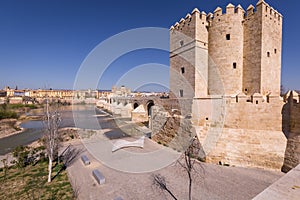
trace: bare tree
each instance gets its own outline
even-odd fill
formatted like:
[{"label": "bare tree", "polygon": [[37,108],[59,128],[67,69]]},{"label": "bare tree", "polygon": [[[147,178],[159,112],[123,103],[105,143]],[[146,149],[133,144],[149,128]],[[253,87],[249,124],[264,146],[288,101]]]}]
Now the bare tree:
[{"label": "bare tree", "polygon": [[[193,171],[196,171],[194,167],[196,160],[192,158],[196,156],[199,154],[200,149],[199,142],[197,137],[193,137],[193,138],[191,141],[191,143],[184,153],[183,156],[183,161],[179,160],[178,161],[179,165],[185,170],[188,176],[189,180],[188,190],[189,192],[189,200],[193,199],[192,198],[192,191],[193,175]],[[198,161],[197,163],[199,163]]]},{"label": "bare tree", "polygon": [[[200,150],[201,152],[201,147],[197,137],[196,136],[192,138],[191,142],[188,147],[183,154],[181,158],[177,161],[179,164],[184,170],[187,173],[189,181],[188,189],[189,193],[189,198],[187,199],[191,200],[192,198],[192,185],[194,178],[194,172],[196,172],[196,170],[194,167],[195,163],[199,164],[202,169],[203,171],[203,169],[199,162],[193,158],[198,157]],[[167,191],[175,200],[176,198],[172,192],[171,192],[167,186],[165,178],[159,174],[155,174],[157,175],[153,175],[153,179],[154,185],[159,186],[157,187],[161,189]]]},{"label": "bare tree", "polygon": [[66,168],[73,164],[73,163],[75,160],[83,150],[81,149],[74,148],[72,145],[69,145],[66,149],[61,155],[63,163]]},{"label": "bare tree", "polygon": [[153,177],[153,185],[164,191],[168,192],[168,193],[174,200],[178,200],[177,199],[175,196],[170,190],[167,186],[167,184],[165,179],[166,178],[159,174],[154,174]]},{"label": "bare tree", "polygon": [[48,100],[47,98],[46,106],[46,110],[45,117],[44,121],[46,130],[45,133],[44,139],[44,143],[48,157],[49,161],[48,166],[48,173],[49,171],[48,178],[48,182],[51,182],[52,166],[53,161],[58,155],[58,151],[60,140],[59,131],[58,133],[59,126],[61,122],[61,118],[60,113],[56,110],[55,109],[52,113],[50,110]]}]

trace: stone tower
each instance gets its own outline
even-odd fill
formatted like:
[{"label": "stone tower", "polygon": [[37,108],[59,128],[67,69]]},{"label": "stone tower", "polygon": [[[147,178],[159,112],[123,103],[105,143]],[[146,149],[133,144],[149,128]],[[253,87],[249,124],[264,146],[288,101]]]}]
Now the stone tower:
[{"label": "stone tower", "polygon": [[224,12],[220,7],[216,8],[213,13],[207,14],[196,9],[170,28],[170,98],[176,98],[179,102],[182,115],[190,114],[194,129],[203,148],[203,154],[207,162],[220,163],[225,163],[238,166],[251,166],[278,169],[282,166],[286,144],[286,138],[282,131],[282,113],[283,101],[280,96],[281,69],[282,15],[264,1],[259,0],[255,7],[251,5],[245,11],[240,5],[235,6],[229,3]]},{"label": "stone tower", "polygon": [[256,11],[254,11],[254,7],[250,5],[247,10],[247,15],[244,21],[244,50],[243,57],[244,55],[243,85],[243,91],[246,93],[260,93],[263,95],[270,94],[273,96],[280,96],[281,71],[282,25],[282,15],[262,0],[260,0],[256,6]]},{"label": "stone tower", "polygon": [[279,96],[280,92],[281,64],[282,19],[281,13],[279,13],[262,0],[260,0],[255,7],[250,5],[246,11],[239,5],[236,7],[231,4],[227,5],[225,14],[219,6],[213,13],[207,14],[196,9],[178,22],[170,28],[170,88],[172,94],[178,98],[204,98],[210,95],[236,95],[243,92],[247,95],[258,93],[265,95]]},{"label": "stone tower", "polygon": [[209,21],[209,67],[208,83],[209,89],[208,91],[209,95],[234,94],[241,92],[242,88],[243,59],[243,27],[244,13],[243,9],[239,5],[235,10],[235,6],[229,4],[226,8],[226,13],[222,13],[222,9],[219,7],[215,10],[213,15],[210,16]]},{"label": "stone tower", "polygon": [[[170,40],[170,64],[171,68],[170,73],[170,81],[171,97],[184,98],[191,98],[199,96],[205,96],[207,93],[207,81],[206,83],[208,72],[208,32],[207,25],[208,27],[207,16],[205,12],[200,13],[198,9],[194,9],[192,13],[186,15],[185,19],[181,18],[180,22],[171,27]],[[199,73],[197,71],[201,72],[201,76],[205,77],[199,77]]]}]

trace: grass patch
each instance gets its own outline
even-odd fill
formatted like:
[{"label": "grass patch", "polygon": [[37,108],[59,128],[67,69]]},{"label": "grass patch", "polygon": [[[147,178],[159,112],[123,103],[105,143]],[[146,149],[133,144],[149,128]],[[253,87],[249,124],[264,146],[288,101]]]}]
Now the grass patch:
[{"label": "grass patch", "polygon": [[7,107],[9,109],[14,109],[27,108],[34,109],[38,108],[38,106],[33,104],[8,104]]},{"label": "grass patch", "polygon": [[[0,188],[1,192],[0,195],[0,199],[72,199],[72,188],[70,184],[65,170],[61,171],[52,181],[51,183],[47,183],[48,167],[48,163],[39,161],[35,166],[30,165],[25,167],[24,169],[12,168],[8,170],[6,178],[4,177],[4,173],[2,170],[0,173]],[[56,175],[57,171],[55,167],[53,170],[52,177]]]},{"label": "grass patch", "polygon": [[0,110],[0,121],[1,119],[5,119],[12,118],[17,119],[18,117],[17,113],[13,111],[7,110]]}]

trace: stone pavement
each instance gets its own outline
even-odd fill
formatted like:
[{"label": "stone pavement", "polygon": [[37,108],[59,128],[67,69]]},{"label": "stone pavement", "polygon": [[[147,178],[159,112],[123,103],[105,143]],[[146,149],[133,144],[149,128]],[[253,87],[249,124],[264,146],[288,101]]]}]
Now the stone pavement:
[{"label": "stone pavement", "polygon": [[[160,174],[165,177],[168,186],[178,199],[187,199],[188,195],[188,179],[186,174],[179,164],[173,164],[156,172],[139,174],[121,172],[110,168],[101,163],[97,160],[88,152],[80,141],[73,143],[73,147],[80,149],[81,154],[77,157],[75,161],[71,166],[67,168],[68,175],[70,180],[79,191],[79,199],[104,200],[113,199],[117,197],[121,197],[125,200],[152,199],[171,199],[168,194],[156,188],[153,184],[152,174]],[[237,199],[241,200],[246,199],[251,199],[277,180],[285,174],[278,172],[266,171],[258,169],[250,169],[234,167],[228,167],[202,163],[195,165],[196,171],[193,182],[193,199],[197,200],[200,199]],[[106,177],[106,183],[103,185],[98,185],[92,174],[93,169],[98,169]],[[86,166],[82,163],[80,156],[84,154],[91,160],[91,164]],[[159,145],[149,141],[145,143],[145,148],[149,145]]]}]

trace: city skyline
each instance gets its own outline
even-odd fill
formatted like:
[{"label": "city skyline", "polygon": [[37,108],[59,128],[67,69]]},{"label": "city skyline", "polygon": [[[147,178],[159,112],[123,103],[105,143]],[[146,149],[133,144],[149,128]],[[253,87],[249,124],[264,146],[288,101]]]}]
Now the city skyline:
[{"label": "city skyline", "polygon": [[[86,57],[99,43],[116,34],[130,29],[144,27],[159,27],[168,28],[186,14],[196,7],[201,11],[213,12],[217,5],[225,9],[226,5],[230,2],[237,6],[239,1],[214,1],[190,1],[186,2],[156,1],[125,1],[106,2],[92,1],[31,1],[17,1],[1,2],[0,22],[2,29],[0,33],[1,39],[0,57],[1,75],[0,87],[10,86],[12,88],[33,88],[72,89],[76,74],[80,66]],[[297,64],[299,60],[297,54],[299,46],[297,38],[300,30],[296,25],[298,23],[293,15],[296,11],[298,2],[289,5],[278,0],[270,2],[284,17],[283,37],[282,84],[286,89],[299,89],[300,81],[297,76],[300,70]],[[119,58],[111,64],[106,72],[106,76],[101,79],[97,89],[111,89],[124,74],[136,66],[149,63],[158,63],[169,66],[169,52],[152,49],[146,49],[129,53]],[[249,4],[257,4],[256,0],[247,0],[242,3],[242,7],[246,10]],[[168,84],[169,75],[166,71],[165,77]],[[146,75],[156,77],[150,73]]]}]

